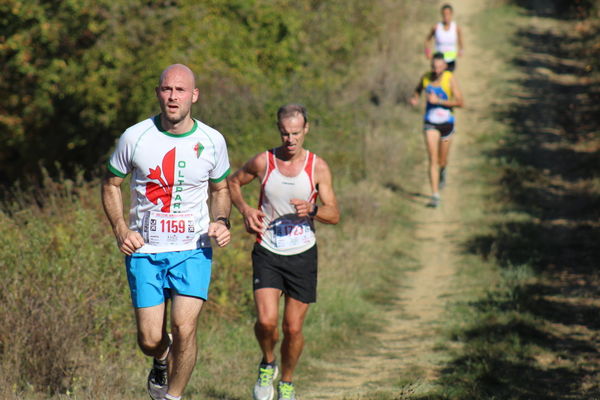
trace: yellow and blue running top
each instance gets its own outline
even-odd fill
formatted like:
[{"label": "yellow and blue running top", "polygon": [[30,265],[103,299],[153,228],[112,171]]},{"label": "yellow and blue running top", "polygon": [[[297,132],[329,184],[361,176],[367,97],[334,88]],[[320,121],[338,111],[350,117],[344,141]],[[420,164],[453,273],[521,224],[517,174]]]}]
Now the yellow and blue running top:
[{"label": "yellow and blue running top", "polygon": [[[452,97],[451,80],[453,74],[449,71],[444,71],[439,80],[439,85],[432,85],[433,77],[431,72],[424,75],[422,82],[422,86],[427,94],[434,93],[442,100],[448,100]],[[452,108],[437,104],[433,104],[428,101],[427,100],[424,118],[426,123],[434,124],[453,123],[454,121],[454,116],[452,112]]]}]

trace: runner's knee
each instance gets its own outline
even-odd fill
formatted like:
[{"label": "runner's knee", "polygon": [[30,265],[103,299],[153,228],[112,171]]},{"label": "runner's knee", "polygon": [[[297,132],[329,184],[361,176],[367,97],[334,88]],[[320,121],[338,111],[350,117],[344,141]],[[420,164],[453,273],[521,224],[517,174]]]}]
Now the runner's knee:
[{"label": "runner's knee", "polygon": [[284,333],[284,335],[288,337],[300,335],[302,334],[302,323],[286,323],[284,322],[282,329]]},{"label": "runner's knee", "polygon": [[195,339],[196,331],[196,323],[183,322],[181,323],[173,323],[171,329],[174,337],[182,341],[192,340]]},{"label": "runner's knee", "polygon": [[266,331],[271,332],[276,330],[277,328],[277,319],[272,318],[268,317],[259,317],[257,320],[256,324],[258,328],[262,331]]},{"label": "runner's knee", "polygon": [[141,350],[146,354],[153,354],[161,347],[162,337],[162,331],[156,332],[138,332],[138,344]]}]

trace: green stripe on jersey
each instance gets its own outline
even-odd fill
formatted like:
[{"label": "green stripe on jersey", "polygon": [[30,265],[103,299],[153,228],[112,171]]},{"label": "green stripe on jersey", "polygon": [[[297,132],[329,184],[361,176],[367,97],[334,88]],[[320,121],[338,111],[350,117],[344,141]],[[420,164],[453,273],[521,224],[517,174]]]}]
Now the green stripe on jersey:
[{"label": "green stripe on jersey", "polygon": [[192,134],[196,131],[198,125],[196,120],[194,119],[193,121],[194,123],[190,131],[180,134],[174,134],[164,130],[161,124],[160,114],[159,114],[155,116],[153,120],[156,127],[159,131],[167,136],[171,137],[178,138],[186,137]]},{"label": "green stripe on jersey", "polygon": [[125,178],[127,174],[124,174],[111,165],[109,160],[109,162],[107,162],[107,167],[110,172],[118,177],[123,178]]},{"label": "green stripe on jersey", "polygon": [[221,177],[214,179],[209,179],[209,181],[213,183],[217,183],[225,179],[230,173],[230,167]]}]

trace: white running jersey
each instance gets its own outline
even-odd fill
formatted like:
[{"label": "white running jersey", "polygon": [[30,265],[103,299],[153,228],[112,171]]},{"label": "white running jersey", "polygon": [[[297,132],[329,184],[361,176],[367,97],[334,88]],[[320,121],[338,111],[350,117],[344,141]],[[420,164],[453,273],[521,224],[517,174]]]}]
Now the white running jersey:
[{"label": "white running jersey", "polygon": [[444,30],[444,25],[441,21],[436,25],[435,34],[435,43],[436,51],[444,54],[444,58],[446,62],[450,62],[456,59],[457,55],[457,42],[458,36],[457,31],[457,27],[456,22],[452,21],[448,30]]},{"label": "white running jersey", "polygon": [[210,218],[207,204],[208,194],[208,182],[218,182],[226,178],[230,170],[226,144],[224,138],[219,132],[195,119],[191,131],[178,135],[172,134],[161,129],[159,114],[132,126],[123,133],[114,152],[109,160],[108,167],[113,174],[123,177],[132,172],[130,184],[131,194],[130,219],[129,227],[143,236],[145,245],[136,251],[140,253],[155,253],[188,250],[211,246],[207,234]]},{"label": "white running jersey", "polygon": [[300,173],[292,178],[282,174],[277,167],[276,158],[273,149],[266,152],[267,158],[267,166],[261,186],[259,208],[265,215],[263,222],[267,228],[262,234],[257,235],[257,242],[265,248],[274,253],[282,255],[292,255],[301,253],[311,248],[316,242],[313,218],[308,217],[301,218],[297,216],[295,208],[289,201],[295,198],[315,203],[317,196],[317,192],[314,182],[315,155],[308,150],[304,166]]}]

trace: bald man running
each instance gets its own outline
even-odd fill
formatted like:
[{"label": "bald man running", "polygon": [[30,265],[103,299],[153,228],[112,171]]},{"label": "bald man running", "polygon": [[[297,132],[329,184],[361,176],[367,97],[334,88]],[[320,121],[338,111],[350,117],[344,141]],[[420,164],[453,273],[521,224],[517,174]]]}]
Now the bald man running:
[{"label": "bald man running", "polygon": [[[230,170],[225,140],[219,132],[191,117],[191,105],[197,101],[199,95],[193,72],[184,65],[176,64],[164,69],[155,90],[161,110],[160,114],[132,126],[123,133],[108,164],[108,173],[102,184],[102,200],[105,212],[110,222],[120,251],[126,255],[126,268],[136,320],[138,343],[143,353],[154,358],[147,382],[148,393],[153,400],[177,400],[181,398],[195,365],[197,352],[196,326],[203,303],[207,298],[211,275],[212,252],[210,237],[222,248],[230,242],[229,221],[231,202],[226,178]],[[131,202],[129,226],[124,221],[121,186],[127,174],[131,174]],[[167,301],[171,299],[171,334],[167,334]],[[210,196],[211,210],[206,204]]]}]

